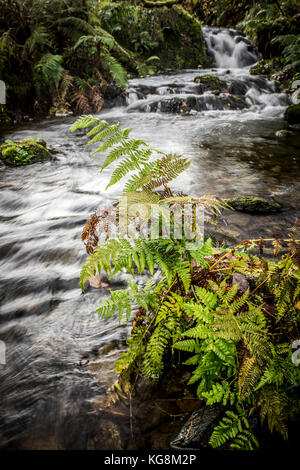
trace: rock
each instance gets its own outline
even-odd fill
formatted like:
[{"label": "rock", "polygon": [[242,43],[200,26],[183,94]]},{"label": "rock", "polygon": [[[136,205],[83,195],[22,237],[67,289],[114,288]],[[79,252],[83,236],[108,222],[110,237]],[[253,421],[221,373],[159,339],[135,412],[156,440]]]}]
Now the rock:
[{"label": "rock", "polygon": [[293,125],[300,124],[300,104],[295,104],[290,106],[286,109],[284,117],[287,121],[289,125]]},{"label": "rock", "polygon": [[48,160],[52,158],[52,154],[46,147],[46,142],[42,140],[38,140],[31,138],[18,142],[10,140],[6,140],[5,143],[0,146],[0,158],[6,165],[11,166],[21,166],[31,164],[39,161]]},{"label": "rock", "polygon": [[245,93],[246,95],[248,89],[247,84],[240,80],[236,80],[232,82],[229,87],[229,93],[234,95],[241,96],[245,96]]},{"label": "rock", "polygon": [[135,102],[128,106],[127,111],[130,112],[136,112],[137,110],[140,112],[154,112],[159,111],[163,113],[178,113],[189,114],[193,111],[199,112],[213,109],[218,110],[225,110],[229,109],[234,110],[239,109],[243,109],[248,107],[244,99],[237,97],[238,96],[222,93],[214,93],[206,95],[188,95],[184,100],[181,96],[175,95],[167,95],[159,97],[150,98],[146,100],[140,100]]},{"label": "rock", "polygon": [[239,273],[234,273],[232,277],[232,286],[239,284],[239,288],[238,291],[240,294],[244,294],[248,289],[250,286],[248,281],[246,277],[243,275]]},{"label": "rock", "polygon": [[280,212],[282,208],[280,204],[271,199],[267,199],[259,197],[239,197],[234,199],[230,199],[226,201],[232,208],[238,211],[244,212],[252,214],[270,214]]},{"label": "rock", "polygon": [[209,439],[214,428],[219,422],[224,411],[223,407],[219,405],[211,406],[201,408],[193,413],[191,415],[185,423],[176,437],[170,444],[171,448],[176,449],[198,449],[209,448]]},{"label": "rock", "polygon": [[207,75],[197,76],[194,78],[194,82],[201,85],[201,91],[204,92],[208,90],[216,90],[216,89],[220,90],[223,88],[227,89],[227,85],[225,81],[220,80],[216,75],[210,74],[205,74]]},{"label": "rock", "polygon": [[281,138],[287,138],[295,135],[296,134],[292,131],[286,130],[280,130],[276,132],[276,137]]}]

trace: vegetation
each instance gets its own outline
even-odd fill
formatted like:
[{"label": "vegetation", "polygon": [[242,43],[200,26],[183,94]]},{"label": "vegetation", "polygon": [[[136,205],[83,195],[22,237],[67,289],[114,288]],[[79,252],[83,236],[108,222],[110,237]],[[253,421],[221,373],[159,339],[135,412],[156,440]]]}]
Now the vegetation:
[{"label": "vegetation", "polygon": [[205,50],[201,23],[181,6],[173,4],[178,2],[142,2],[142,5],[149,8],[136,7],[133,2],[121,2],[109,2],[98,12],[104,28],[116,37],[116,38],[125,48],[133,50],[141,57],[145,58],[148,64],[155,65],[157,69],[176,68],[195,68],[205,63]]},{"label": "vegetation", "polygon": [[[105,97],[115,97],[125,88],[127,81],[127,73],[142,74],[170,67],[195,67],[203,63],[205,55],[201,26],[198,20],[180,6],[164,7],[152,10],[147,6],[126,2],[94,2],[87,0],[56,0],[52,2],[19,0],[0,0],[0,79],[7,84],[7,103],[6,110],[13,119],[20,119],[25,115],[44,115],[51,111],[51,115],[73,113],[99,112],[103,105]],[[7,122],[7,117],[5,113],[0,112],[1,122]]]},{"label": "vegetation", "polygon": [[5,143],[0,146],[0,157],[6,165],[13,166],[22,166],[34,163],[38,161],[46,160],[51,158],[51,153],[46,147],[46,143],[42,140],[38,140],[31,138],[24,140],[20,142],[15,142],[11,140],[6,140]]},{"label": "vegetation", "polygon": [[[169,184],[189,166],[190,162],[181,156],[162,153],[149,147],[144,141],[130,138],[130,129],[120,129],[119,124],[112,125],[91,116],[82,116],[70,129],[89,129],[90,144],[102,142],[96,152],[109,150],[101,171],[113,163],[114,169],[107,187],[127,178],[123,193],[116,207],[117,221],[123,220],[125,231],[115,237],[108,232],[113,216],[109,211],[94,214],[84,229],[82,237],[90,254],[82,268],[80,279],[82,289],[89,278],[104,271],[111,277],[122,271],[127,271],[134,279],[128,283],[129,289],[114,291],[96,310],[100,317],[106,319],[117,313],[120,322],[125,313],[127,322],[131,318],[132,302],[135,306],[132,332],[128,342],[129,348],[117,365],[117,371],[131,383],[133,391],[138,375],[142,374],[149,381],[158,383],[166,368],[172,364],[190,371],[190,378],[187,384],[201,400],[211,407],[218,403],[224,407],[224,416],[214,428],[210,438],[210,446],[249,450],[259,447],[252,418],[259,415],[262,423],[267,422],[269,430],[279,432],[284,439],[288,438],[288,421],[299,415],[299,390],[300,368],[292,362],[292,343],[299,338],[300,268],[299,221],[295,225],[288,240],[247,240],[232,249],[213,247],[210,238],[196,247],[191,245],[186,236],[178,237],[176,217],[171,217],[171,230],[167,237],[154,238],[141,235],[150,218],[150,204],[156,204],[155,220],[161,223],[166,219],[166,209],[180,206],[185,218],[188,213],[187,206],[192,208],[190,219],[194,228],[194,237],[198,235],[194,210],[201,204],[207,214],[207,221],[215,223],[214,217],[224,206],[221,200],[210,198],[196,198],[172,191]],[[273,242],[275,259],[286,243],[286,251],[278,261],[266,261],[263,257],[264,245]],[[136,273],[148,275],[145,286],[141,289],[136,279]],[[138,221],[138,231],[129,231],[130,223]],[[125,196],[128,209],[127,213],[121,212]],[[159,274],[156,282],[153,277],[156,269]],[[98,244],[103,235],[104,241]]]},{"label": "vegetation", "polygon": [[86,0],[56,0],[52,2],[15,0],[1,0],[0,39],[0,77],[7,84],[7,109],[16,117],[23,114],[45,114],[52,105],[57,111],[74,110],[78,112],[99,111],[103,104],[103,97],[110,82],[123,89],[126,84],[126,74],[120,62],[120,57],[125,57],[134,66],[134,60],[131,54],[120,47],[111,35],[103,30],[92,4]]},{"label": "vegetation", "polygon": [[291,88],[293,82],[300,78],[300,57],[299,48],[300,32],[297,2],[290,0],[285,1],[276,1],[270,2],[262,1],[256,2],[240,25],[243,30],[254,42],[258,48],[270,65],[271,73],[268,74],[274,79],[279,81],[285,87]]}]

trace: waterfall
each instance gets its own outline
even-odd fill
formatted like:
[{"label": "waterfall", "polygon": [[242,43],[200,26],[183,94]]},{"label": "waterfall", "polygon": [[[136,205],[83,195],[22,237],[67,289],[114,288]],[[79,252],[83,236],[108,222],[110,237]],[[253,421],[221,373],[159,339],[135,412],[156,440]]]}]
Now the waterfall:
[{"label": "waterfall", "polygon": [[254,64],[259,58],[255,49],[251,42],[237,31],[229,29],[224,30],[224,29],[203,27],[203,29],[208,55],[212,61],[212,65],[214,65],[218,68],[240,68]]}]

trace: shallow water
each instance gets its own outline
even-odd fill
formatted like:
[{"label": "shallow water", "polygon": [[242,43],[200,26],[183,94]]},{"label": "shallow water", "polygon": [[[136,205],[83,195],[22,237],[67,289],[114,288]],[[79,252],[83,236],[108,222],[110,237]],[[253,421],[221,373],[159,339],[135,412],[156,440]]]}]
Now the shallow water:
[{"label": "shallow water", "polygon": [[[85,296],[81,295],[78,280],[81,265],[86,256],[80,237],[82,228],[88,216],[95,208],[108,206],[119,192],[120,186],[104,191],[111,170],[105,170],[100,176],[99,169],[106,155],[90,156],[91,150],[85,146],[87,139],[68,130],[75,118],[66,118],[25,124],[8,133],[4,137],[21,139],[28,136],[41,137],[58,152],[54,161],[17,168],[0,167],[0,254],[1,258],[0,301],[0,339],[6,343],[6,365],[0,365],[0,445],[16,448],[87,448],[90,440],[101,426],[102,415],[94,405],[95,400],[104,395],[115,379],[113,363],[123,349],[128,332],[127,325],[117,326],[113,319],[106,323],[100,322],[94,315],[95,306],[109,291],[89,288]],[[104,109],[100,117],[133,129],[132,134],[147,141],[161,150],[176,152],[193,158],[191,168],[175,182],[173,187],[195,195],[214,194],[225,198],[242,195],[273,197],[283,204],[283,212],[270,216],[251,216],[236,212],[227,216],[227,241],[259,236],[284,237],[300,213],[300,175],[299,134],[286,140],[275,137],[276,131],[287,128],[282,116],[289,98],[276,92],[275,85],[263,77],[250,77],[248,68],[257,58],[251,47],[234,39],[239,36],[235,32],[206,29],[205,34],[217,69],[185,71],[130,81],[126,106]],[[228,105],[226,93],[217,96],[199,89],[193,78],[212,72],[229,85],[240,86],[245,107],[233,111]],[[184,104],[190,96],[196,97],[198,109],[187,110]],[[125,283],[125,277],[120,277],[110,283],[110,288],[118,288]],[[172,102],[174,96],[177,100],[173,112],[164,112]],[[101,348],[111,343],[111,351],[101,353]],[[86,365],[96,364],[96,373]]]}]

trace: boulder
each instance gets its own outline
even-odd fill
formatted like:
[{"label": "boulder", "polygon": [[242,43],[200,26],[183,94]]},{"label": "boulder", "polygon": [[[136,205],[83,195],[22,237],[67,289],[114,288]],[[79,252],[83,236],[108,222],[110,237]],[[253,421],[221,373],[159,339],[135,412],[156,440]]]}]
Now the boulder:
[{"label": "boulder", "polygon": [[295,134],[295,132],[288,130],[280,130],[276,132],[276,137],[284,139],[284,138],[288,138],[294,136]]},{"label": "boulder", "polygon": [[194,78],[194,82],[201,85],[201,91],[204,92],[208,90],[216,90],[227,89],[227,84],[226,82],[219,79],[216,75],[211,74],[208,74],[200,76],[202,75],[197,76]]},{"label": "boulder", "polygon": [[232,208],[238,211],[247,213],[252,214],[269,214],[276,213],[280,212],[282,208],[279,203],[271,199],[267,199],[260,197],[239,197],[234,199],[230,199],[226,201]]},{"label": "boulder", "polygon": [[224,412],[224,408],[219,405],[203,407],[191,414],[187,421],[183,425],[179,433],[170,444],[171,448],[176,449],[198,449],[209,448],[209,439],[214,428],[220,420]]},{"label": "boulder", "polygon": [[300,124],[300,104],[295,104],[290,106],[286,109],[285,114],[284,116],[287,121],[289,125],[293,125]]},{"label": "boulder", "polygon": [[43,140],[38,140],[31,138],[29,138],[19,142],[10,140],[6,140],[5,143],[0,146],[0,158],[6,165],[11,166],[22,166],[34,163],[40,161],[48,160],[52,158],[52,153],[47,148],[47,143]]}]

